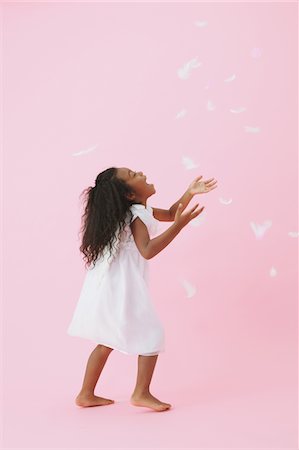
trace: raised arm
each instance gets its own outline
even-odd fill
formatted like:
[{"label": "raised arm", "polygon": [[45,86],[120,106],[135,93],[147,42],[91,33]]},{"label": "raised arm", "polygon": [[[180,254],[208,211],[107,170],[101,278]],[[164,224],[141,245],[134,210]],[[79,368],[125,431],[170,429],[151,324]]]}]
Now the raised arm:
[{"label": "raised arm", "polygon": [[180,203],[182,204],[182,211],[185,209],[194,195],[199,194],[207,193],[217,187],[216,185],[217,181],[213,178],[203,181],[201,181],[202,176],[197,176],[191,183],[186,191],[181,198],[177,201],[168,209],[153,208],[153,214],[156,219],[160,221],[174,221],[175,216],[177,208]]},{"label": "raised arm", "polygon": [[150,239],[148,231],[146,226],[138,217],[130,224],[131,228],[134,239],[137,247],[142,256],[146,259],[150,259],[164,249],[174,238],[182,229],[179,225],[174,223],[166,230],[158,236],[152,239]]},{"label": "raised arm", "polygon": [[155,256],[167,246],[188,222],[200,214],[204,208],[197,210],[198,204],[197,204],[183,215],[182,214],[182,205],[179,206],[175,214],[175,219],[173,224],[166,230],[155,238],[150,239],[148,231],[146,226],[138,216],[130,225],[135,242],[138,249],[142,256],[146,259],[150,259]]},{"label": "raised arm", "polygon": [[182,211],[185,209],[193,197],[193,194],[187,188],[187,190],[180,199],[173,204],[169,209],[172,220],[174,220],[175,214],[179,204],[181,203],[182,205]]},{"label": "raised arm", "polygon": [[153,214],[156,219],[160,221],[174,221],[175,213],[180,202],[183,206],[182,210],[184,210],[189,203],[193,196],[189,191],[188,189],[178,201],[177,201],[168,209],[153,208]]}]

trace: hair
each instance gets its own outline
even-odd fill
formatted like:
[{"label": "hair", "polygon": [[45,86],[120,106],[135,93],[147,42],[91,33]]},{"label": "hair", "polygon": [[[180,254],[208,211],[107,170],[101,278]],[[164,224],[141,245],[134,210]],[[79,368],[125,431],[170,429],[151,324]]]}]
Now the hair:
[{"label": "hair", "polygon": [[[85,267],[88,267],[97,260],[98,256],[103,254],[104,249],[108,249],[111,256],[114,248],[114,245],[118,240],[127,223],[126,219],[129,210],[130,223],[132,218],[132,214],[129,207],[135,202],[127,198],[127,194],[132,194],[134,191],[122,180],[116,177],[117,167],[110,167],[98,174],[96,178],[94,187],[89,187],[82,192],[80,196],[84,195],[85,210],[82,219],[82,225],[79,232],[82,233],[82,242],[80,246],[80,251],[84,254]],[[116,232],[119,227],[119,233]]]}]

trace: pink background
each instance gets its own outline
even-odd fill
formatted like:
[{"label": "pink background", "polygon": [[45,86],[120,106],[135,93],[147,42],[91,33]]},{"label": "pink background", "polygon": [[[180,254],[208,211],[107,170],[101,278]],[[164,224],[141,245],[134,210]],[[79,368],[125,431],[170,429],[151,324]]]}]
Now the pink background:
[{"label": "pink background", "polygon": [[[297,246],[298,242],[297,169],[297,64],[297,3],[2,3],[2,127],[4,216],[3,229],[4,266],[3,319],[3,424],[5,448],[155,448],[297,448]],[[143,171],[158,192],[147,201],[152,207],[169,208],[183,194],[195,176],[218,179],[218,188],[192,200],[190,207],[199,201],[205,212],[185,228],[167,248],[149,262],[153,300],[166,331],[166,352],[159,356],[151,385],[151,393],[174,407],[162,414],[128,404],[136,381],[137,358],[112,351],[96,388],[96,394],[116,400],[114,406],[79,409],[73,402],[81,386],[88,356],[95,346],[91,341],[69,336],[66,332],[85,276],[78,236],[81,215],[80,192],[95,181],[96,174],[113,165]],[[161,231],[171,224],[161,223]]]}]

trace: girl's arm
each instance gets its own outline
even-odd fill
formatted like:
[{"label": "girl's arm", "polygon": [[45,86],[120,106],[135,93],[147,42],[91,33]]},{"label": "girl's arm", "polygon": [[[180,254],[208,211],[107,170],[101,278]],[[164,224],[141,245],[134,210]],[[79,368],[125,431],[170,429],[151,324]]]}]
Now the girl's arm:
[{"label": "girl's arm", "polygon": [[138,216],[130,225],[135,242],[138,249],[142,256],[146,259],[150,259],[156,255],[166,247],[182,229],[182,226],[178,225],[177,223],[173,223],[169,228],[155,238],[150,239],[147,227],[141,220]]},{"label": "girl's arm", "polygon": [[179,200],[172,205],[168,210],[157,208],[153,208],[153,214],[155,218],[156,219],[160,221],[174,221],[175,213],[180,202],[183,206],[183,211],[187,206],[191,200],[194,194],[190,193],[189,189],[188,189]]},{"label": "girl's arm", "polygon": [[187,190],[180,199],[171,206],[169,210],[170,211],[171,219],[172,220],[174,220],[175,214],[180,203],[182,204],[182,211],[185,209],[193,197],[194,193],[193,195],[187,188]]},{"label": "girl's arm", "polygon": [[169,210],[157,209],[159,208],[153,208],[153,214],[156,219],[162,221],[174,221],[176,210],[180,202],[182,205],[182,211],[185,209],[194,195],[206,193],[216,188],[215,184],[218,182],[212,178],[205,181],[200,181],[203,176],[197,176],[191,183],[186,191],[180,199],[169,208]]}]

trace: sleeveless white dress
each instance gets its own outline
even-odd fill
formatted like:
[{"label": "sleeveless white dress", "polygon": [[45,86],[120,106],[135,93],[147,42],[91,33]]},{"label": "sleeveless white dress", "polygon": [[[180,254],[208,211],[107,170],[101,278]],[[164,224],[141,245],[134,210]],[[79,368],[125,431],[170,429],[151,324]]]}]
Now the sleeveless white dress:
[{"label": "sleeveless white dress", "polygon": [[[67,330],[67,334],[89,339],[98,344],[102,344],[125,354],[144,355],[148,356],[155,355],[165,351],[165,335],[163,326],[156,312],[150,296],[149,285],[149,262],[140,253],[137,247],[129,225],[129,216],[128,214],[125,228],[118,241],[116,250],[110,255],[107,251],[97,259],[95,266],[91,265],[87,270],[79,298],[71,321]],[[158,230],[158,221],[154,218],[152,207],[139,204],[134,204],[129,207],[133,215],[133,220],[138,216],[147,227],[150,237],[154,237]]]}]

